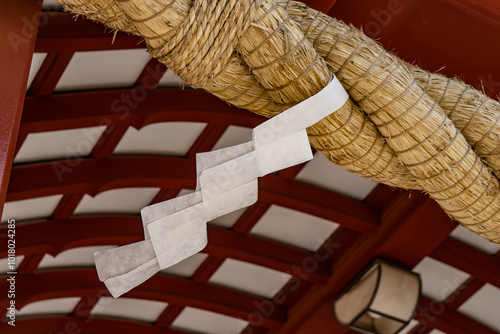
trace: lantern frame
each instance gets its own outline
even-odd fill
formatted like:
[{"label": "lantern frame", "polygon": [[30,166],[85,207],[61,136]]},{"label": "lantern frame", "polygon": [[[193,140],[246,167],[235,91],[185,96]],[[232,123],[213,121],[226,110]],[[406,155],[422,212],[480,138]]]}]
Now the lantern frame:
[{"label": "lantern frame", "polygon": [[[363,333],[378,334],[379,332],[371,330],[367,328],[360,327],[356,325],[363,316],[371,314],[376,314],[382,317],[399,322],[402,324],[401,328],[390,334],[397,334],[408,325],[416,314],[422,294],[422,282],[420,274],[414,272],[405,267],[383,259],[376,259],[352,282],[345,288],[333,302],[333,311],[334,317],[338,324],[354,329]],[[410,317],[406,320],[397,317],[377,310],[371,309],[378,292],[381,284],[382,274],[381,264],[391,267],[397,270],[403,271],[418,278],[418,292],[415,305]],[[348,323],[341,321],[338,316],[335,308],[336,304],[341,298],[355,287],[374,270],[377,270],[375,288],[371,291],[373,291],[367,306],[363,307],[355,317]]]}]

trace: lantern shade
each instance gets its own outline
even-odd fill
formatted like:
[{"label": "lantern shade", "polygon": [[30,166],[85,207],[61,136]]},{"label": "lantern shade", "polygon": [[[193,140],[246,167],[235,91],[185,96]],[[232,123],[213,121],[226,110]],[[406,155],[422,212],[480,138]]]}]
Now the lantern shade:
[{"label": "lantern shade", "polygon": [[334,302],[334,315],[340,325],[349,326],[366,333],[396,334],[411,321],[418,305],[421,292],[421,280],[418,274],[396,266],[385,261],[377,260]]}]

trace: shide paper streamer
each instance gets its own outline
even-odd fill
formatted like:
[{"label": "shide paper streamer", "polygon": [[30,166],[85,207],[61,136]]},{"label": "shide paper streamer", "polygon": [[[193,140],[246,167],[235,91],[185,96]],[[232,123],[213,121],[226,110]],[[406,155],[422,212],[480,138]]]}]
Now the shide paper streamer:
[{"label": "shide paper streamer", "polygon": [[94,253],[99,280],[104,282],[111,294],[116,298],[142,283],[159,271],[175,264],[202,250],[207,244],[207,222],[223,215],[251,205],[257,201],[258,191],[257,178],[282,169],[311,160],[313,156],[305,129],[316,123],[344,105],[349,97],[335,76],[332,81],[317,94],[272,118],[253,129],[251,141],[235,146],[196,155],[197,177],[196,192],[143,208],[141,212],[144,228],[145,240],[135,243]]}]

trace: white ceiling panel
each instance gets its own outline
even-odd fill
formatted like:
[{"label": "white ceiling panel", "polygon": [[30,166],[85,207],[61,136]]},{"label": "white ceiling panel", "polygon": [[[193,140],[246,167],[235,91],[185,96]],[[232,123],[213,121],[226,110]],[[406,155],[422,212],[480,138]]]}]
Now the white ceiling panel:
[{"label": "white ceiling panel", "polygon": [[296,177],[297,180],[325,189],[338,193],[357,200],[363,200],[375,187],[378,183],[350,172],[341,167],[336,165],[328,160],[323,154],[317,153],[312,161],[308,162]]},{"label": "white ceiling panel", "polygon": [[35,77],[44,61],[47,54],[48,53],[34,53],[32,58],[29,75],[27,85],[27,89],[29,89]]},{"label": "white ceiling panel", "polygon": [[464,272],[446,264],[428,257],[425,257],[413,270],[421,275],[422,283],[422,293],[436,301],[443,301],[465,282],[470,276],[470,275]]},{"label": "white ceiling panel", "polygon": [[22,163],[45,160],[68,159],[73,159],[85,157],[89,155],[97,142],[100,138],[106,127],[102,126],[93,127],[34,133],[29,134],[23,143],[18,153],[15,158],[14,163]]},{"label": "white ceiling panel", "polygon": [[238,290],[264,298],[272,299],[290,279],[290,274],[274,270],[257,265],[232,259],[226,259],[209,280],[210,283]]},{"label": "white ceiling panel", "polygon": [[186,122],[162,122],[148,125],[139,130],[132,127],[128,128],[125,134],[115,149],[114,154],[146,154],[178,156],[185,156],[198,137],[206,126],[206,123]]},{"label": "white ceiling panel", "polygon": [[62,252],[54,257],[49,254],[45,254],[37,269],[59,268],[68,267],[84,267],[95,266],[94,254],[95,252],[111,248],[116,247],[115,245],[97,246],[79,247],[67,250]]},{"label": "white ceiling panel", "polygon": [[147,322],[154,322],[167,306],[168,304],[164,302],[155,301],[129,298],[121,297],[116,299],[111,297],[101,297],[90,313],[95,316],[123,318]]},{"label": "white ceiling panel", "polygon": [[237,221],[246,210],[248,208],[244,208],[232,212],[228,214],[219,217],[209,222],[209,224],[220,227],[230,229],[228,228],[232,228]]},{"label": "white ceiling panel", "polygon": [[57,206],[63,195],[53,195],[51,196],[41,197],[30,199],[7,202],[4,205],[1,222],[3,223],[11,219],[15,219],[16,222],[25,220],[42,219],[49,217]]},{"label": "white ceiling panel", "polygon": [[489,241],[483,237],[471,231],[465,227],[459,225],[450,235],[450,236],[474,247],[482,251],[491,255],[496,254],[500,249],[500,244],[495,244]]},{"label": "white ceiling panel", "polygon": [[436,329],[433,329],[433,330],[428,333],[430,334],[446,334],[446,333]]},{"label": "white ceiling panel", "polygon": [[57,298],[38,301],[28,304],[22,308],[18,311],[17,316],[22,316],[44,314],[67,314],[71,313],[81,299],[80,297],[68,297],[66,298]]},{"label": "white ceiling panel", "polygon": [[162,88],[186,88],[190,87],[189,85],[183,82],[181,78],[176,75],[175,74],[171,69],[167,69],[160,81],[158,86]]},{"label": "white ceiling panel", "polygon": [[272,205],[261,218],[251,231],[252,235],[259,236],[277,241],[310,251],[314,251],[338,228],[339,224],[321,218],[297,211],[274,205]]},{"label": "white ceiling panel", "polygon": [[208,256],[207,254],[203,253],[198,253],[186,259],[177,264],[167,268],[160,271],[160,273],[176,276],[187,278],[192,277],[195,272]]},{"label": "white ceiling panel", "polygon": [[411,332],[419,323],[417,320],[412,319],[408,325],[404,327],[401,331],[398,332],[398,334],[407,334]]},{"label": "white ceiling panel", "polygon": [[500,289],[490,284],[485,284],[482,288],[471,297],[463,304],[459,307],[458,311],[463,313],[475,319],[500,333]]},{"label": "white ceiling panel", "polygon": [[6,258],[0,259],[0,275],[3,275],[7,273],[8,272],[16,271],[19,266],[24,258],[24,255],[19,255],[21,256],[15,256],[15,259],[12,264],[12,266],[13,264],[15,269],[10,268],[9,265],[10,265],[8,261],[10,259]]},{"label": "white ceiling panel", "polygon": [[[129,50],[95,51],[77,52],[75,53],[59,81],[56,87],[56,91],[82,90],[110,88],[132,87],[148,62],[150,57],[145,49],[132,49]],[[145,97],[142,93],[134,100],[134,96],[131,95],[131,100],[136,103]]]},{"label": "white ceiling panel", "polygon": [[237,145],[251,140],[252,128],[230,125],[226,130],[219,140],[214,146],[212,150],[215,150],[228,147]]},{"label": "white ceiling panel", "polygon": [[239,334],[248,324],[248,322],[243,320],[216,313],[190,307],[186,307],[175,320],[172,325],[173,328],[183,330],[191,331],[196,333],[213,334]]},{"label": "white ceiling panel", "polygon": [[110,190],[97,194],[94,198],[86,194],[75,210],[75,214],[79,215],[88,214],[140,214],[140,210],[145,206],[149,205],[159,191],[159,188],[143,187],[145,188],[138,187],[136,188],[123,188]]}]

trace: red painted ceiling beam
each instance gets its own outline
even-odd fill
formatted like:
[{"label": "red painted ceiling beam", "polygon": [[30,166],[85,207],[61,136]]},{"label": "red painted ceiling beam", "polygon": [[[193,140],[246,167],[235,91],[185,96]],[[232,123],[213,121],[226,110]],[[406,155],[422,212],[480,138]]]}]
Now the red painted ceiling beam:
[{"label": "red painted ceiling beam", "polygon": [[278,177],[271,175],[259,179],[259,201],[261,202],[274,204],[282,206],[336,222],[346,227],[362,233],[374,233],[379,227],[379,223],[380,219],[379,212],[362,203],[320,188],[313,187],[304,183]]},{"label": "red painted ceiling beam", "polygon": [[49,53],[45,58],[32,83],[27,93],[28,95],[43,96],[49,95],[53,93],[57,84],[69,63],[74,53]]},{"label": "red painted ceiling beam", "polygon": [[500,288],[500,259],[489,255],[471,246],[450,237],[445,240],[430,256],[437,260],[468,273],[472,276],[484,282],[489,283]]},{"label": "red painted ceiling beam", "polygon": [[[122,187],[154,187],[182,189],[195,187],[195,162],[189,159],[165,157],[116,157],[108,159],[88,159],[20,166],[13,168],[7,200],[11,201],[57,194],[86,193],[93,196],[102,191]],[[261,201],[279,205],[292,209],[308,213],[335,222],[351,229],[365,233],[374,233],[378,228],[379,216],[378,212],[365,204],[319,188],[296,181],[282,179],[273,175],[267,175],[259,180],[259,197]]]},{"label": "red painted ceiling beam", "polygon": [[128,321],[120,319],[113,319],[97,317],[88,318],[84,318],[61,316],[47,316],[42,318],[34,317],[16,319],[16,326],[9,326],[6,322],[0,323],[0,331],[4,334],[33,334],[62,333],[66,334],[89,333],[102,334],[109,333],[132,334],[187,334],[187,332],[176,330],[156,327],[150,324],[133,321]]},{"label": "red painted ceiling beam", "polygon": [[0,3],[0,71],[2,78],[0,85],[1,96],[0,103],[0,217],[2,212],[9,181],[10,173],[15,151],[21,117],[31,61],[35,43],[35,39],[38,27],[42,2],[41,0],[28,0],[24,1],[4,1]]},{"label": "red painted ceiling beam", "polygon": [[[286,308],[281,306],[275,306],[273,310],[261,318],[254,320],[251,314],[258,311],[258,306],[263,304],[266,300],[233,290],[165,275],[156,275],[123,296],[125,297],[167,302],[174,304],[198,308],[250,321],[262,321],[263,326],[275,330],[279,329],[286,320]],[[16,279],[16,307],[20,308],[30,303],[41,300],[56,298],[95,295],[102,293],[103,283],[99,281],[95,269],[76,269],[59,271],[55,270],[41,272],[29,275],[19,275]],[[3,306],[10,302],[6,295],[0,297],[0,304],[3,310],[7,310]],[[7,291],[7,281],[3,279],[0,283],[0,291]]]},{"label": "red painted ceiling beam", "polygon": [[[93,157],[99,158],[110,157],[113,153],[116,147],[125,134],[128,128],[128,125],[117,126],[113,124],[109,125],[108,124],[106,129],[99,140],[94,147],[90,155]],[[133,91],[141,91],[145,93],[155,90],[167,68],[155,59],[151,59],[146,65],[133,86]]]},{"label": "red painted ceiling beam", "polygon": [[124,33],[118,33],[113,41],[113,32],[105,28],[102,24],[93,22],[84,18],[80,18],[75,21],[74,14],[61,12],[48,12],[47,17],[46,24],[39,29],[35,50],[35,52],[53,52],[62,53],[84,51],[113,50],[120,49],[126,49],[145,48],[145,44],[141,42],[140,37],[128,35]]},{"label": "red painted ceiling beam", "polygon": [[[202,90],[156,89],[152,91],[142,91],[138,88],[133,90],[99,91],[53,95],[49,97],[26,97],[22,120],[21,133],[27,133],[38,132],[103,125],[129,125],[139,128],[151,123],[171,121],[180,121],[203,122],[212,124],[254,127],[266,120],[262,117],[231,106]],[[146,98],[141,94],[146,94]]]},{"label": "red painted ceiling beam", "polygon": [[190,159],[136,156],[138,157],[117,157],[109,159],[92,159],[72,160],[14,167],[12,173],[7,200],[10,201],[59,194],[84,193],[94,196],[100,192],[111,189],[125,187],[153,187],[182,189],[195,187],[195,162]]},{"label": "red painted ceiling beam", "polygon": [[[78,247],[104,245],[122,245],[143,240],[143,231],[141,218],[137,216],[95,216],[83,218],[64,219],[17,225],[16,233],[23,236],[16,242],[16,252],[20,255],[26,255],[39,253],[55,256],[68,249]],[[220,258],[230,258],[251,263],[284,272],[289,272],[293,275],[299,275],[291,270],[293,266],[301,263],[312,255],[308,252],[260,238],[242,234],[208,225],[208,233],[209,243],[204,252]],[[307,281],[318,283],[325,282],[330,274],[331,263],[328,259],[319,263],[317,270],[308,273]],[[0,257],[7,257],[7,250],[0,251]],[[7,231],[6,227],[1,227],[0,234]]]},{"label": "red painted ceiling beam", "polygon": [[[393,198],[386,205],[382,212],[382,224],[379,230],[374,234],[365,236],[352,251],[334,264],[331,275],[327,283],[319,287],[309,295],[306,302],[297,305],[290,309],[290,318],[279,333],[295,333],[297,328],[301,326],[308,328],[309,319],[314,319],[314,314],[322,303],[331,303],[335,297],[364,270],[374,258],[383,257],[405,266],[412,268],[438,247],[440,243],[446,239],[456,225],[439,207],[435,202],[422,193],[413,191],[410,198],[408,191],[394,192]],[[326,321],[334,323],[333,316]]]},{"label": "red painted ceiling beam", "polygon": [[415,319],[422,323],[423,325],[438,329],[446,333],[461,334],[481,333],[482,334],[498,334],[498,332],[459,312],[449,308],[447,305],[437,302],[422,296],[420,303]]}]

